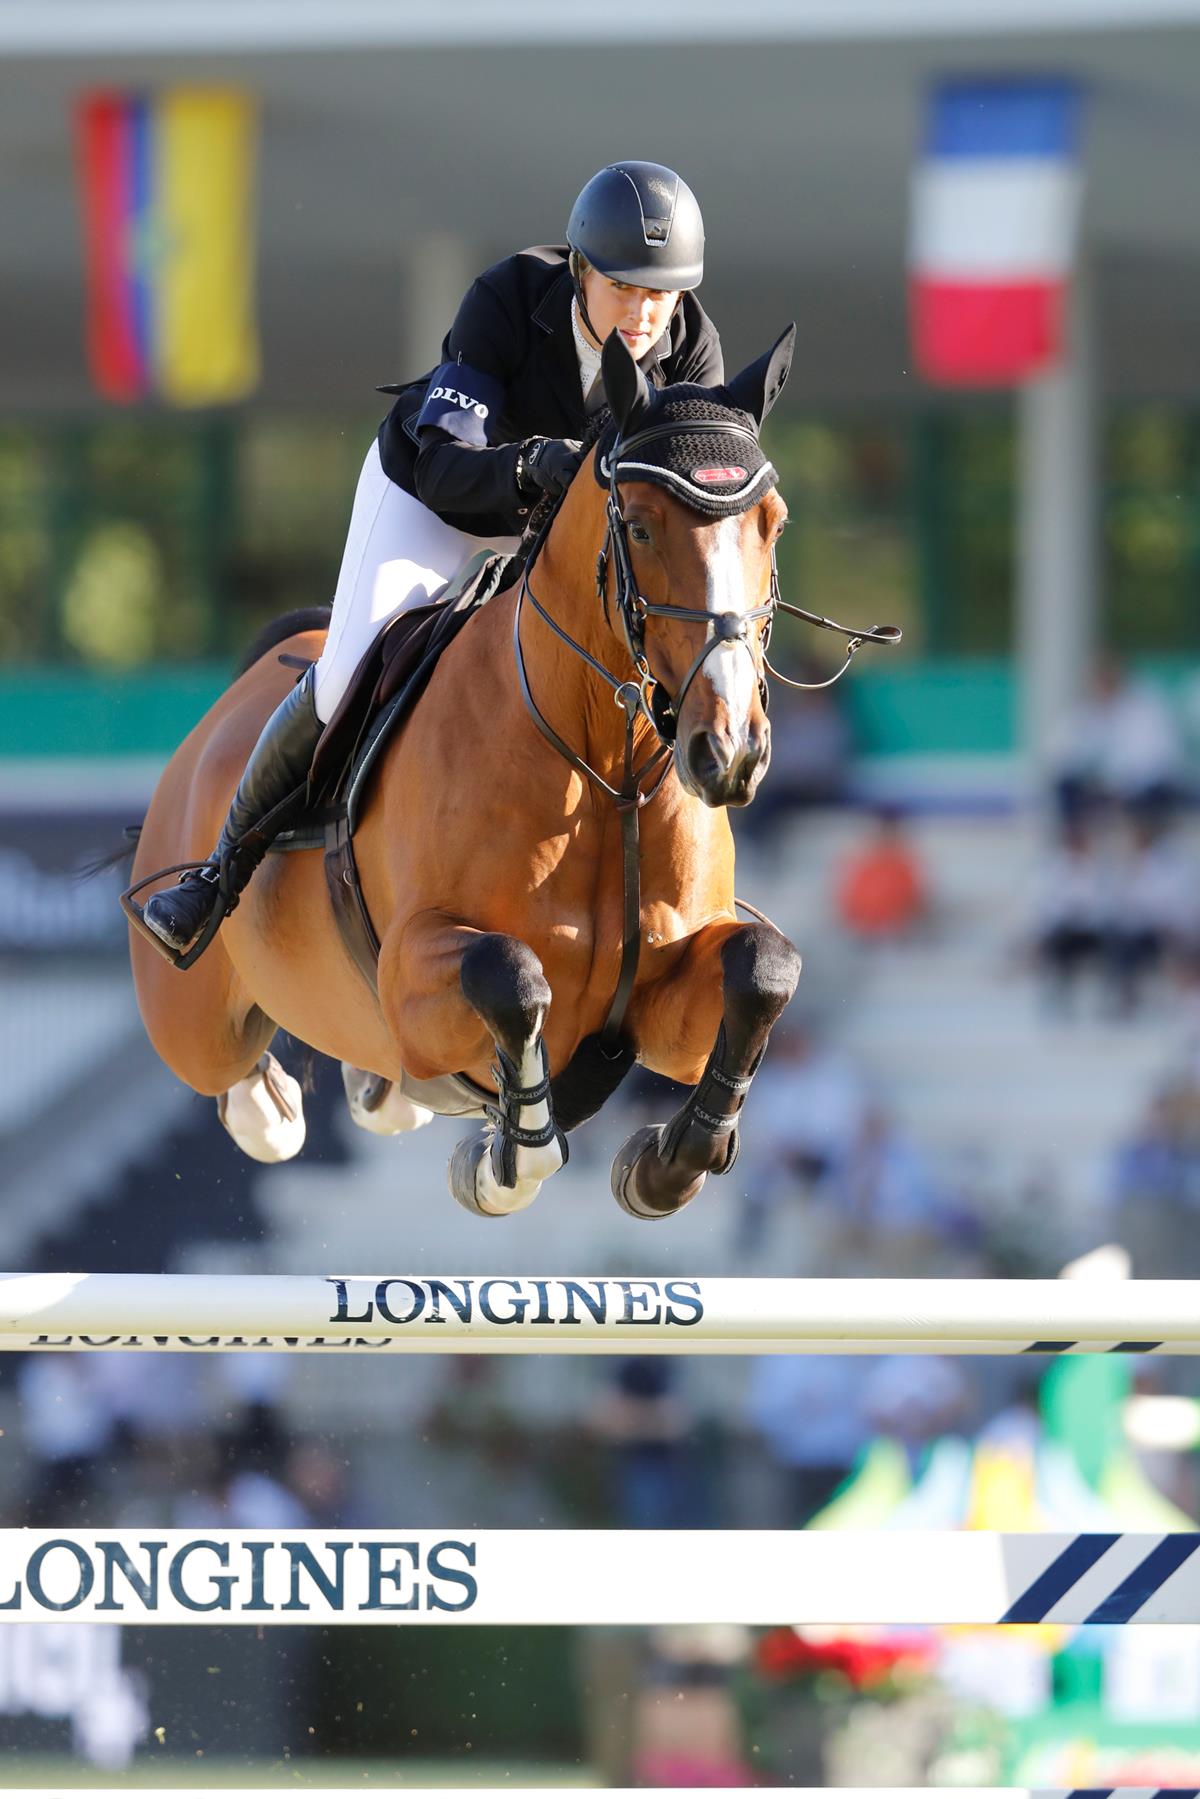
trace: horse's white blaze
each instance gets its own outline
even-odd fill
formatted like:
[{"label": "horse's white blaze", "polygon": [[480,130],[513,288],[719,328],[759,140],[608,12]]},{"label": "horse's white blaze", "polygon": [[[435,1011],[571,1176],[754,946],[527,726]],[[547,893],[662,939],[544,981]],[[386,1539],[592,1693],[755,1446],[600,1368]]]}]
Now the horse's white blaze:
[{"label": "horse's white blaze", "polygon": [[[740,749],[747,735],[750,713],[757,685],[753,660],[748,643],[735,641],[725,643],[708,655],[702,669],[715,695],[727,708],[726,728],[735,747]],[[730,612],[741,615],[750,609],[741,550],[741,518],[737,515],[721,520],[712,533],[706,569],[707,580],[706,607],[711,612]],[[712,637],[716,626],[710,625],[707,633]]]},{"label": "horse's white blaze", "polygon": [[[487,1155],[480,1161],[476,1175],[476,1197],[482,1209],[495,1214],[509,1214],[525,1209],[536,1198],[542,1182],[562,1166],[563,1160],[557,1139],[540,1148],[518,1146],[516,1153],[517,1180],[513,1187],[504,1187],[495,1182]],[[542,1078],[542,1064],[536,1036],[525,1045],[518,1078],[522,1087],[534,1087]],[[542,1100],[534,1104],[521,1107],[517,1118],[520,1128],[536,1132],[549,1122],[549,1101]]]},{"label": "horse's white blaze", "polygon": [[293,1158],[303,1147],[306,1131],[301,1087],[268,1052],[250,1075],[235,1084],[217,1101],[220,1120],[240,1149],[255,1160],[265,1163],[277,1163]]}]

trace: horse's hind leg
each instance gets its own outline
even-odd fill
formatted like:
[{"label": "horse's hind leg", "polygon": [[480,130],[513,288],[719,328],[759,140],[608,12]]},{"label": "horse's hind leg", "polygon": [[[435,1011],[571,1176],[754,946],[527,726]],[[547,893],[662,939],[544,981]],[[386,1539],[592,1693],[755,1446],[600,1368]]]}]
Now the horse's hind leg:
[{"label": "horse's hind leg", "polygon": [[567,1143],[553,1119],[548,1062],[542,1032],[552,996],[539,960],[527,945],[513,937],[489,932],[476,937],[463,956],[459,975],[463,996],[491,1032],[497,1053],[492,1072],[498,1088],[496,1106],[489,1109],[489,1122],[456,1145],[448,1171],[453,1196],[469,1210],[485,1216],[505,1215],[526,1208],[537,1195],[543,1181],[567,1160]]},{"label": "horse's hind leg", "polygon": [[242,1151],[261,1163],[283,1161],[297,1154],[305,1141],[305,1128],[301,1088],[268,1051],[276,1026],[249,998],[235,976],[222,944],[216,941],[192,969],[181,975],[134,933],[131,954],[139,1006],[146,1030],[159,1056],[178,1077],[198,1093],[216,1098],[219,1119]]},{"label": "horse's hind leg", "polygon": [[217,1097],[218,1119],[242,1151],[261,1163],[277,1163],[293,1158],[304,1145],[306,1131],[301,1088],[269,1051],[264,1051],[250,1073]]},{"label": "horse's hind leg", "polygon": [[343,1083],[352,1122],[360,1128],[377,1135],[394,1135],[413,1131],[430,1122],[435,1115],[433,1111],[411,1099],[402,1090],[401,1084],[343,1062],[342,1067]]},{"label": "horse's hind leg", "polygon": [[635,1032],[650,1065],[672,1075],[671,1050],[654,1055],[655,1040],[676,1046],[675,1055],[686,1056],[688,1036],[706,1010],[704,992],[720,991],[720,1018],[714,1042],[699,1080],[677,1113],[666,1125],[642,1127],[625,1142],[612,1165],[612,1191],[624,1210],[640,1219],[663,1218],[676,1212],[698,1193],[709,1173],[726,1173],[732,1166],[738,1152],[738,1119],[746,1093],[764,1053],[771,1028],[796,988],[801,961],[792,944],[770,925],[755,925],[711,928],[698,934],[684,963],[648,1000],[642,1017],[635,1019]]}]

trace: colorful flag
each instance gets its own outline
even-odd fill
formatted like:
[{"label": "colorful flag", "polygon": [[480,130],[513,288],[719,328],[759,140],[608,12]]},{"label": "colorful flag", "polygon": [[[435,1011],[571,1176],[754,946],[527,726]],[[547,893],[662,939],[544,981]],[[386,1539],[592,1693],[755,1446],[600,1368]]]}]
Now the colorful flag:
[{"label": "colorful flag", "polygon": [[154,96],[92,93],[78,104],[78,144],[86,268],[88,356],[94,382],[106,397],[127,403],[155,393],[180,406],[234,402],[254,389],[259,372],[254,293],[254,177],[257,114],[249,97],[233,90],[177,89]]},{"label": "colorful flag", "polygon": [[949,81],[936,88],[930,99],[924,148],[913,179],[910,245],[910,310],[914,351],[919,371],[931,381],[953,385],[1002,386],[1016,383],[1053,367],[1063,345],[1064,303],[1075,250],[1081,183],[1078,159],[1079,95],[1073,84],[1060,80]]}]

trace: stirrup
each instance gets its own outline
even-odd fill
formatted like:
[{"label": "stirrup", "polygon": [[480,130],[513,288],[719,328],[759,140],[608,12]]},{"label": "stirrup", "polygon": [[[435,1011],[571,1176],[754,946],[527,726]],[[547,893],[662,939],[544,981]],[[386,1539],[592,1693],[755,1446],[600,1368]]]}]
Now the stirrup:
[{"label": "stirrup", "polygon": [[[307,794],[307,779],[264,815],[254,827],[238,838],[220,859],[212,857],[171,865],[146,876],[120,894],[120,904],[129,922],[160,955],[181,971],[189,970],[209,946],[224,920],[236,907],[242,891],[277,834],[285,828]],[[176,951],[145,924],[142,909],[135,897],[142,890],[169,875],[183,875],[214,867],[218,869],[215,904],[209,919],[195,941],[184,951]],[[244,879],[235,879],[237,858],[248,853],[254,858]]]},{"label": "stirrup", "polygon": [[[228,859],[218,864],[212,857],[173,865],[153,872],[121,893],[119,902],[131,926],[170,964],[181,971],[189,970],[209,946],[224,920],[237,904],[237,895],[232,893],[228,881]],[[206,869],[218,869],[218,878],[214,885],[214,904],[208,920],[192,944],[182,951],[176,950],[146,924],[141,906],[135,896],[167,875],[197,874]]]}]

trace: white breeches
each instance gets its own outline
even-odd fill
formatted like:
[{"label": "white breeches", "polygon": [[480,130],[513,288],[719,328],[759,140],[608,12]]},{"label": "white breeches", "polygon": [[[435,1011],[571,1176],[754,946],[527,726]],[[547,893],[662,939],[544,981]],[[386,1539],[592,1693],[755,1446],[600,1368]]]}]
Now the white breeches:
[{"label": "white breeches", "polygon": [[480,539],[447,524],[414,497],[388,479],[382,468],[377,442],[372,442],[360,474],[338,580],[326,646],[315,668],[315,705],[320,720],[329,722],[357,666],[378,632],[401,611],[436,597],[480,551],[514,552],[518,538]]}]

